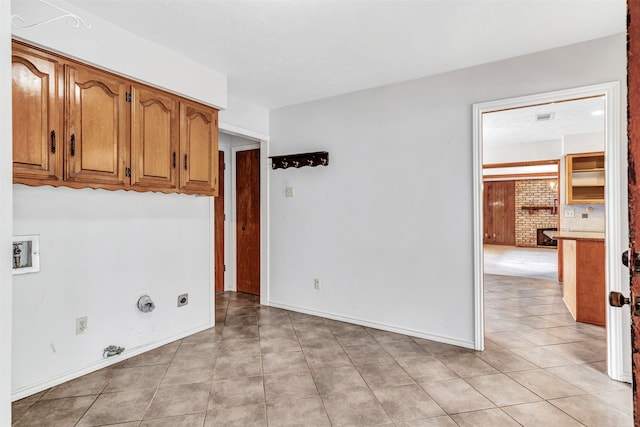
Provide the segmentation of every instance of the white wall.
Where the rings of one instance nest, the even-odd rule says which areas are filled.
[[[483,164],[487,164],[547,160],[553,160],[560,159],[562,155],[562,138],[556,140],[552,140],[513,144],[485,144],[483,148]]]
[[[269,134],[269,110],[265,108],[249,102],[243,99],[229,95],[228,100],[228,109],[219,112],[220,127],[223,129],[249,131],[249,134],[256,134],[255,137],[262,139]],[[241,133],[247,134],[246,131]]]
[[[213,230],[210,220],[210,198],[185,195],[42,187],[14,185],[14,234],[40,234],[40,273],[14,276],[13,387],[15,396],[26,395],[84,371],[103,366],[102,349],[111,344],[124,346],[130,354],[209,326],[214,322],[210,311],[213,289],[210,273],[212,261],[210,247]],[[134,305],[142,294],[150,295],[158,307],[152,313],[142,314]],[[88,315],[88,332],[75,336],[75,319]],[[177,295],[189,292],[189,305],[177,309]]]
[[[570,154],[604,151],[605,147],[605,137],[603,132],[596,132],[592,133],[585,133],[581,134],[565,135],[562,142],[562,151],[563,155]]]
[[[90,30],[83,27],[73,28],[67,24],[67,18],[31,29],[12,29],[13,33],[16,37],[115,72],[219,108],[227,108],[227,79],[226,75],[206,67],[177,53],[131,33],[68,3],[55,0],[55,4],[78,15],[91,25]],[[25,25],[40,22],[45,19],[60,16],[60,12],[43,3],[31,0],[11,0],[12,13],[21,16],[25,21]]]
[[[485,145],[483,148],[483,164],[533,161],[540,160],[552,160],[561,159],[565,154],[592,152],[604,150],[604,135],[601,131],[592,133],[586,133],[569,135],[565,135],[561,138],[556,140],[538,141],[525,143],[511,144],[497,144]]]
[[[41,273],[15,278],[13,301],[13,361],[12,397],[16,399],[111,363],[102,359],[102,349],[111,343],[127,347],[126,357],[211,325],[214,321],[209,311],[212,304],[212,225],[211,198],[180,195],[95,190],[72,190],[63,188],[15,186],[15,211],[14,234],[41,234]],[[72,29],[63,19],[31,30],[12,30],[15,36],[50,49],[149,83],[214,106],[226,107],[227,101],[226,76],[134,35],[62,1],[55,3],[77,13],[91,23],[91,29]],[[20,14],[29,24],[56,13],[47,6],[36,1],[13,0],[11,13]],[[147,291],[156,301],[159,307],[150,315],[141,315],[134,308],[137,298]],[[89,333],[75,337],[75,318],[88,315]],[[184,292],[190,293],[190,305],[178,311],[176,307],[177,295]],[[3,228],[10,216],[3,205]]]
[[[6,426],[11,425],[11,351],[7,350],[11,348],[12,299],[11,251],[12,247],[12,155],[11,80],[3,77],[0,81],[0,112],[0,277],[0,349],[0,413],[0,426]],[[0,28],[0,76],[8,76],[11,72],[11,37],[10,28],[7,23],[10,12],[10,2],[0,1],[0,16],[4,20]]]
[[[625,83],[626,75],[625,35],[619,35],[439,75],[270,111],[270,155],[320,150],[330,151],[330,166],[270,171],[270,301],[275,305],[343,318],[472,347],[474,343],[472,188],[472,103],[483,102],[615,80]],[[295,186],[295,198],[284,198],[286,185]],[[321,279],[322,290],[313,290],[313,278]]]

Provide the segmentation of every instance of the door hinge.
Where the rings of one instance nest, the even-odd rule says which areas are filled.
[[[223,163],[223,170],[226,170],[226,163]]]
[[[126,102],[131,102],[132,100],[131,93],[127,92],[126,91],[125,98]]]
[[[640,254],[639,254],[632,249],[622,252],[622,264],[629,268],[632,274],[640,272]],[[630,253],[634,253],[632,257],[628,257]]]
[[[226,214],[223,214],[223,221],[226,221]]]
[[[226,265],[224,265],[223,270],[224,271],[226,272]]]

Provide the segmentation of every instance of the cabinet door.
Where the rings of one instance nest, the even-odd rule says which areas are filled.
[[[62,180],[62,147],[60,143],[63,137],[61,117],[62,105],[59,90],[59,64],[53,59],[43,56],[14,44],[12,59],[12,88],[13,110],[12,114],[13,140],[13,160],[14,182],[30,183],[28,179],[45,180]]]
[[[182,192],[196,194],[203,194],[217,197],[218,145],[217,120],[217,110],[194,104],[183,102],[181,106],[181,139],[180,143],[181,151],[181,176],[180,187]]]
[[[67,170],[65,178],[70,181],[98,184],[114,184],[125,185],[125,168],[128,166],[126,96],[127,87],[124,81],[113,76],[90,68],[74,65],[66,68],[68,113],[67,146]]]
[[[132,107],[131,130],[132,145],[131,164],[132,172],[131,181],[132,185],[160,190],[177,190],[178,137],[179,117],[178,103],[176,99],[166,94],[153,90],[133,87],[132,92]]]

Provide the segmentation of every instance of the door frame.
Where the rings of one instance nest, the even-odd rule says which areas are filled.
[[[239,151],[260,148],[260,283],[260,305],[269,305],[269,256],[268,252],[269,242],[268,214],[269,204],[269,170],[271,169],[269,157],[269,136],[226,123],[219,122],[219,131],[232,136],[240,137],[247,140],[247,144],[219,148],[225,152],[225,161],[229,166],[225,172],[225,179],[228,186],[225,190],[226,202],[225,210],[229,210],[225,226],[225,263],[227,267],[225,279],[225,290],[236,291],[235,265],[236,261],[235,234],[230,231],[235,229],[235,168],[235,153]],[[213,221],[213,209],[210,220]]]
[[[0,138],[3,142],[0,146],[0,248],[0,313],[0,346],[3,350],[0,354],[0,425],[11,425],[12,379],[12,314],[13,310],[12,301],[12,265],[10,261],[13,229],[13,189],[12,180],[13,176],[12,145],[13,140],[12,129],[12,79],[5,78],[0,81],[0,93],[9,94],[0,98]],[[12,50],[11,43],[11,27],[5,19],[5,24],[0,27],[0,74],[4,76],[11,75],[12,70],[11,59]],[[11,15],[11,2],[0,2],[0,16],[7,17]]]
[[[619,256],[626,248],[628,240],[626,197],[626,181],[623,187],[623,178],[626,174],[627,165],[622,160],[621,154],[626,156],[627,146],[621,138],[621,111],[620,82],[614,81],[599,84],[518,97],[473,104],[473,159],[474,255],[474,312],[475,350],[484,350],[483,253],[483,217],[482,204],[483,164],[482,115],[489,112],[594,96],[604,96],[605,104],[605,178],[606,182],[605,197],[606,202],[605,211],[606,295],[611,291],[627,292],[629,286],[627,278],[623,281],[623,267],[619,260]],[[631,382],[631,371],[625,371],[624,355],[625,335],[630,336],[629,315],[628,310],[613,309],[607,305],[607,373],[612,379]]]
[[[222,228],[223,232],[223,239],[222,243],[223,251],[223,285],[222,292],[226,291],[228,281],[226,268],[228,257],[228,238],[227,223],[226,219],[228,215],[229,208],[226,202],[228,197],[227,193],[229,185],[228,180],[228,172],[226,165],[228,162],[229,148],[221,145],[219,140],[218,151],[218,157],[222,152],[222,159],[219,158],[219,162],[218,167],[222,169],[222,178],[218,183],[220,196],[220,182],[222,182],[222,193],[223,197],[222,199],[218,196],[214,198],[212,209],[214,218],[213,227],[213,251],[212,255],[214,260],[214,270],[212,274],[214,278],[214,296],[217,292],[215,281],[217,277],[215,269],[217,265],[216,259],[217,238],[216,234],[217,226],[217,219],[215,210],[216,204],[220,199],[224,203],[223,216],[223,224]]]

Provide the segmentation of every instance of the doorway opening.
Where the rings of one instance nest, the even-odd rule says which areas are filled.
[[[221,132],[219,137],[221,185],[220,197],[216,198],[214,211],[215,245],[214,255],[215,261],[215,292],[236,292],[253,294],[259,303],[263,298],[262,249],[263,237],[264,186],[261,169],[262,153],[261,142],[234,134]]]
[[[602,299],[597,298],[597,304],[602,304],[606,319],[606,332],[598,345],[606,347],[607,374],[615,380],[630,381],[630,350],[628,322],[623,321],[625,314],[613,312],[606,307],[604,295],[623,286],[623,270],[618,261],[621,243],[626,241],[626,230],[620,225],[626,221],[622,206],[624,190],[620,183],[624,173],[621,160],[619,86],[617,82],[491,102],[474,105],[474,233],[476,327],[476,349],[483,350],[485,345],[484,339],[495,333],[499,329],[509,329],[513,339],[528,339],[517,329],[523,325],[529,328],[528,342],[537,342],[547,348],[534,350],[540,355],[570,357],[571,347],[579,347],[562,341],[563,328],[568,327],[597,335],[594,325],[575,323],[575,311],[561,312],[567,304],[567,291],[559,292],[558,280],[533,285],[530,278],[517,278],[522,282],[519,288],[512,287],[510,276],[485,275],[484,190],[486,175],[495,175],[495,169],[489,174],[482,165],[520,161],[551,160],[560,161],[556,173],[558,197],[558,204],[548,204],[540,199],[516,209],[534,216],[539,207],[559,214],[558,229],[567,231],[575,225],[564,225],[564,219],[572,218],[600,223],[606,236],[606,259],[602,250],[604,286]],[[504,111],[531,115],[527,108],[557,110],[559,114],[572,101],[598,98],[604,105],[598,113],[602,115],[604,123],[602,134],[604,161],[601,171],[607,184],[602,183],[603,196],[607,203],[598,205],[589,198],[585,199],[585,208],[564,204],[567,175],[565,170],[566,152],[559,156],[549,156],[550,143],[527,149],[524,141],[516,150],[534,157],[514,159],[492,157],[485,149],[484,140],[490,138],[490,124],[485,123],[485,117]],[[534,308],[521,304],[511,307],[513,316],[507,321],[492,322],[499,317],[490,310],[510,299],[519,302],[543,303]],[[548,123],[554,118],[554,111],[537,111],[531,120],[543,119]],[[539,366],[545,363],[542,356],[536,364],[530,352],[520,351],[526,360]],[[560,255],[558,262],[559,281],[569,282],[562,277],[565,263]],[[538,228],[556,228],[544,225],[529,228],[537,238]],[[495,152],[504,157],[510,152],[503,146]],[[560,146],[572,145],[571,138],[566,138]],[[515,180],[513,176],[505,176],[502,180]],[[556,251],[545,246],[542,251]],[[558,253],[567,254],[566,250],[558,249]],[[537,141],[545,141],[538,133]],[[505,122],[497,129],[508,127]],[[542,329],[557,327],[554,331]],[[542,178],[534,175],[528,179]],[[495,293],[496,288],[505,293]],[[488,314],[497,318],[486,318]]]

